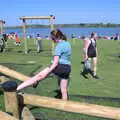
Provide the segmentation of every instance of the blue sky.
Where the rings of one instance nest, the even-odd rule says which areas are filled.
[[[120,23],[120,0],[1,0],[0,7],[0,11],[1,11],[0,15],[0,19],[4,19],[6,21],[6,25],[10,25],[8,26],[15,25],[19,25],[21,24],[21,20],[20,22],[19,17],[24,16],[47,16],[52,14],[56,16],[55,22],[56,24],[73,23],[99,23],[101,22],[106,23],[110,22],[111,23]],[[36,23],[42,24],[42,22],[40,21]]]

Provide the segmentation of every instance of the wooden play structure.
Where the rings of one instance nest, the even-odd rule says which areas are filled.
[[[11,86],[11,88],[8,88],[2,87],[1,88],[4,93],[4,100],[5,110],[7,113],[0,111],[0,120],[20,120],[22,116],[22,119],[25,120],[35,120],[35,118],[32,114],[27,107],[23,107],[26,105],[29,105],[43,107],[55,109],[70,112],[84,114],[92,116],[102,117],[105,118],[109,118],[113,119],[120,120],[120,108],[111,107],[99,105],[84,103],[72,101],[66,101],[58,99],[47,97],[40,96],[31,94],[29,94],[23,93],[25,94],[20,93],[16,93],[16,88]],[[29,77],[23,74],[8,68],[0,65],[0,73],[2,73],[13,78],[23,81],[27,80]],[[2,86],[8,82],[9,80],[9,84],[6,86],[8,87],[8,85],[10,86],[10,82],[13,83],[14,83],[14,81],[10,81],[7,77],[7,80],[6,77],[0,77],[0,81],[2,82]],[[8,113],[10,114],[7,114]]]
[[[22,20],[23,25],[22,23],[23,30],[24,42],[25,52],[27,55],[28,51],[28,47],[26,35],[26,21],[29,20],[41,19],[45,20],[49,20],[50,22],[50,27],[52,31],[54,28],[54,22],[55,16],[51,15],[49,16],[26,16],[20,17],[20,20]],[[54,47],[54,43],[52,43],[52,50]]]
[[[0,20],[0,33],[3,34],[3,30],[5,22],[4,20]]]

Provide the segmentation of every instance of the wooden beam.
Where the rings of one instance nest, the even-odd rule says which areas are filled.
[[[78,102],[69,101],[59,100],[61,99],[56,99],[48,97],[44,97],[30,94],[21,94],[21,95],[23,98],[24,104],[28,104],[30,105],[44,107],[49,108],[53,108],[58,110],[62,110],[64,111],[77,113],[89,115],[94,116],[107,118],[116,119],[120,119],[120,108],[110,107],[99,105],[90,104]]]
[[[21,21],[23,19],[54,19],[56,18],[52,15],[50,16],[24,16],[20,17]]]
[[[2,35],[3,33],[3,27],[5,26],[2,26],[6,23],[5,22],[4,20],[0,20],[0,27],[1,31],[0,29],[1,33]]]
[[[4,66],[0,65],[0,72],[6,75],[14,78],[19,80],[24,81],[28,79],[29,79],[29,77],[21,73],[8,68]]]
[[[0,120],[19,120],[17,118],[13,117],[10,115],[4,112],[0,111]]]
[[[26,33],[26,20],[24,19],[22,19],[23,21],[22,25],[23,29],[23,33],[24,41],[25,53],[26,55],[28,52],[28,43]]]
[[[50,19],[50,24],[51,32],[54,28],[54,20],[52,19]],[[52,40],[52,54],[54,55],[55,44]]]

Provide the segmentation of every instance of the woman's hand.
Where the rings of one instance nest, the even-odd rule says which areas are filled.
[[[88,59],[88,55],[86,54],[85,53],[84,60],[87,60]]]

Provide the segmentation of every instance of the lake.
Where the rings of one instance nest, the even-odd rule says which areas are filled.
[[[87,36],[92,32],[97,32],[99,36],[112,36],[116,34],[117,32],[119,35],[120,31],[120,28],[58,28],[60,29],[66,34],[68,38],[71,38],[71,35],[74,34],[75,34],[76,37],[83,36]],[[49,28],[27,28],[27,35],[35,35],[36,33],[40,33],[43,38],[46,36],[49,36],[50,30]],[[16,29],[6,29],[5,31],[8,33],[12,32],[16,32],[19,36],[22,36],[23,32],[22,34],[22,29],[18,28]]]

